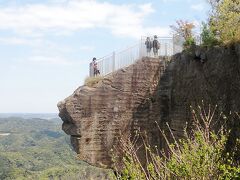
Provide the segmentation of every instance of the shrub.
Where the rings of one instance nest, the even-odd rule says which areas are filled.
[[[195,44],[195,41],[193,37],[193,33],[192,31],[195,27],[193,23],[186,21],[181,20],[177,20],[176,23],[178,25],[171,25],[170,28],[175,32],[173,33],[177,35],[178,36],[183,37],[185,41],[184,44],[184,48],[186,48],[190,47],[190,46]]]
[[[220,0],[222,1],[216,0],[212,0],[214,5],[214,6],[211,7],[213,8],[209,23],[211,30],[215,33],[219,34],[220,38],[224,44],[229,44],[237,42],[240,42],[240,14],[240,2],[237,0]]]
[[[238,164],[234,162],[232,156],[224,151],[229,133],[222,128],[217,132],[210,129],[215,113],[215,108],[211,111],[211,107],[208,111],[206,111],[200,107],[197,113],[192,109],[194,131],[188,133],[185,129],[185,139],[176,140],[168,124],[167,126],[174,142],[170,143],[169,137],[159,128],[166,142],[168,151],[163,151],[159,154],[154,152],[154,148],[150,147],[143,139],[143,144],[146,152],[147,164],[145,168],[140,162],[137,153],[138,148],[134,145],[137,144],[129,139],[120,141],[124,157],[122,161],[123,165],[123,169],[115,169],[122,172],[117,175],[117,179],[145,179],[149,180],[158,179],[203,179],[207,180],[216,179],[240,179],[240,167],[238,162]]]
[[[95,77],[87,77],[85,80],[84,86],[85,85],[90,87],[94,87],[99,81],[103,80],[103,77],[101,76],[97,76]]]
[[[195,41],[196,40],[192,37],[190,37],[187,39],[186,40],[183,45],[184,47],[184,49],[186,49],[196,44]]]
[[[201,34],[202,41],[202,45],[205,46],[211,46],[209,47],[219,44],[219,41],[218,40],[212,31],[206,23],[204,23],[202,24],[203,28]]]

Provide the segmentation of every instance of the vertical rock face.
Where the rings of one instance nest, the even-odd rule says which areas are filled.
[[[219,123],[223,123],[224,119],[219,118],[218,114],[223,113],[228,117],[228,123],[229,127],[233,127],[233,133],[240,138],[239,130],[235,128],[240,128],[239,124],[239,120],[234,112],[240,112],[240,49],[238,44],[234,47],[229,48],[217,47],[203,51],[205,58],[205,62],[203,63],[199,60],[195,59],[195,54],[190,52],[184,52],[175,56],[171,64],[173,67],[167,67],[171,70],[171,74],[167,81],[170,85],[168,89],[170,95],[167,103],[169,107],[164,118],[169,122],[171,128],[177,137],[181,137],[183,134],[183,129],[187,121],[190,122],[191,120],[190,105],[196,108],[198,105],[208,107],[209,103],[213,107],[217,105],[215,121]],[[164,83],[160,82],[161,86]]]
[[[72,144],[81,159],[93,165],[103,167],[110,167],[112,163],[110,152],[114,145],[118,144],[118,139],[120,135],[126,137],[134,133],[135,130],[146,131],[151,138],[150,142],[153,146],[159,144],[159,137],[155,121],[160,121],[160,114],[159,105],[160,101],[156,98],[157,88],[159,85],[159,81],[164,68],[164,63],[158,59],[145,58],[126,68],[118,70],[118,71],[107,76],[94,87],[83,86],[79,88],[70,96],[64,100],[58,103],[59,111],[60,111],[59,115],[63,121],[62,127],[65,132],[70,135]]]
[[[67,134],[71,135],[72,144],[76,152],[79,153],[81,159],[93,165],[104,167],[111,167],[112,162],[110,152],[114,145],[118,145],[118,138],[122,135],[126,137],[130,135],[134,135],[135,130],[146,132],[151,146],[164,147],[164,143],[161,139],[156,123],[164,130],[166,123],[168,123],[176,138],[182,137],[186,122],[191,122],[190,104],[195,107],[203,101],[206,107],[210,104],[213,106],[218,105],[217,114],[221,112],[230,117],[227,122],[233,129],[230,142],[230,146],[234,146],[236,137],[240,137],[240,120],[233,114],[240,111],[240,45],[237,45],[233,48],[226,48],[220,47],[207,50],[201,50],[204,54],[204,63],[197,59],[194,52],[185,52],[175,55],[163,74],[164,63],[157,59],[145,58],[132,65],[127,68],[119,70],[111,75],[107,76],[94,87],[83,86],[79,88],[69,97],[59,103],[60,116],[63,121],[63,129]],[[215,122],[225,121],[216,117]]]

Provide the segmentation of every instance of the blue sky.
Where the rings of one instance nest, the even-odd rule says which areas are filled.
[[[207,19],[209,7],[205,0],[120,0],[9,0],[0,0],[0,107],[0,113],[32,113],[57,112],[56,103],[68,96],[79,86],[83,84],[84,80],[88,75],[88,64],[94,56],[98,58],[110,53],[117,49],[122,49],[138,41],[141,36],[156,34],[160,36],[170,36],[171,32],[168,26],[175,23],[176,19],[182,19],[194,22],[199,29],[201,22]]]

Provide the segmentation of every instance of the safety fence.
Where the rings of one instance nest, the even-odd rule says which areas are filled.
[[[180,37],[175,36],[173,37],[162,37],[157,39],[160,44],[160,47],[156,55],[153,52],[153,47],[150,52],[147,52],[146,46],[145,43],[147,37],[142,37],[140,41],[134,45],[124,50],[115,52],[112,53],[99,59],[98,58],[96,62],[97,64],[97,68],[102,76],[106,75],[113,72],[117,70],[128,66],[134,63],[144,57],[146,57],[159,58],[160,56],[169,57],[170,57],[175,54],[182,51],[183,43],[183,39]],[[93,65],[94,64],[90,63],[89,72],[90,77],[94,76],[94,70]],[[153,37],[149,40],[153,41]]]

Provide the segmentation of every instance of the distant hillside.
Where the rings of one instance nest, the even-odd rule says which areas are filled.
[[[69,137],[62,132],[61,127],[61,121],[38,119],[25,119],[16,117],[12,118],[0,118],[0,179],[42,179],[56,178],[57,179],[79,179],[98,178],[107,179],[106,171],[92,167],[83,162],[76,159],[76,155],[72,150],[70,143]],[[1,133],[9,133],[11,135],[1,136]]]
[[[38,118],[47,120],[51,119],[58,118],[58,114],[56,113],[0,113],[0,118],[6,118],[15,117],[27,119]]]

